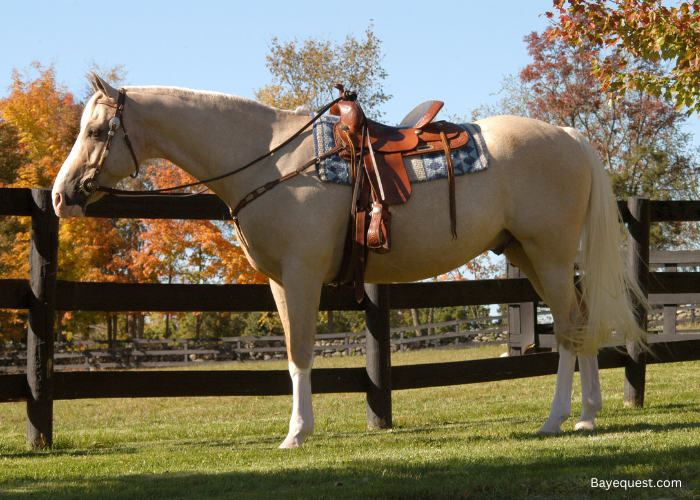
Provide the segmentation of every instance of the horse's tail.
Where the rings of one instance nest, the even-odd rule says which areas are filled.
[[[591,353],[600,346],[611,341],[634,341],[641,344],[646,338],[646,332],[638,326],[633,303],[643,304],[648,311],[648,302],[643,293],[636,278],[632,274],[628,262],[623,253],[623,225],[609,178],[597,153],[587,139],[580,133],[572,128],[564,128],[566,132],[579,143],[590,163],[592,179],[589,203],[581,239],[581,251],[579,257],[579,269],[583,302],[587,312],[587,321],[588,325],[583,350]]]

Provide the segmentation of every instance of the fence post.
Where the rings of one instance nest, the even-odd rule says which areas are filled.
[[[663,334],[665,335],[669,334],[674,335],[676,334],[676,326],[677,304],[664,304],[663,311]],[[677,272],[677,264],[671,264],[665,264],[665,272]]]
[[[534,345],[537,348],[536,326],[537,320],[536,307],[536,303],[532,302],[524,302],[526,303],[508,304],[507,308],[508,328],[508,340],[509,356],[523,355],[527,348]],[[507,261],[506,265],[507,273],[507,278],[523,278],[527,276],[515,265]]]
[[[31,189],[33,202],[32,211],[30,248],[29,253],[31,297],[28,315],[27,348],[27,379],[31,394],[27,404],[26,419],[27,445],[35,449],[43,449],[52,447],[53,407],[52,392],[54,333],[59,224],[53,209],[50,189]]]
[[[387,284],[365,284],[365,318],[367,327],[366,346],[366,365],[369,381],[369,385],[367,393],[367,417],[368,427],[372,429],[386,429],[392,427],[391,373],[390,322],[389,299],[389,289]]]
[[[636,197],[630,197],[627,202],[631,216],[628,225],[629,234],[628,257],[631,267],[632,274],[638,281],[644,295],[648,297],[649,277],[650,211],[650,202],[648,198]],[[644,402],[646,362],[646,354],[640,346],[634,343],[627,343],[627,350],[630,357],[625,368],[624,405],[630,407],[642,407]],[[648,322],[647,313],[640,304],[635,304],[635,310],[640,327],[646,331]]]

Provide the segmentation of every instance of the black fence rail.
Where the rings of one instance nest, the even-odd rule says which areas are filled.
[[[0,401],[27,401],[27,442],[38,449],[52,444],[53,401],[65,399],[130,397],[274,395],[291,394],[291,382],[286,370],[264,371],[87,371],[65,372],[54,371],[53,321],[56,310],[109,311],[270,311],[276,309],[269,288],[263,285],[184,285],[69,282],[57,280],[58,222],[53,212],[49,189],[0,189],[0,215],[32,216],[29,280],[0,280],[0,308],[28,309],[27,374],[0,374]],[[367,368],[317,369],[312,373],[313,392],[366,392],[368,404],[368,420],[375,425],[391,425],[391,391],[556,374],[558,359],[556,352],[471,361],[390,367],[389,307],[399,309],[473,305],[537,303],[540,299],[526,278],[515,277],[508,279],[455,282],[366,285],[364,302],[357,304],[352,290],[322,293],[320,310],[364,310],[367,327],[366,348]],[[630,231],[632,263],[652,301],[664,304],[700,303],[700,272],[649,273],[649,222],[700,220],[700,201],[659,202],[636,198],[619,204]],[[88,217],[173,218],[231,220],[227,206],[213,195],[202,195],[185,199],[103,199],[88,207]],[[609,347],[599,353],[600,368],[626,367],[625,401],[643,405],[646,356],[628,346],[629,356]],[[700,360],[700,340],[651,343],[649,363]],[[524,337],[522,331],[510,335]]]

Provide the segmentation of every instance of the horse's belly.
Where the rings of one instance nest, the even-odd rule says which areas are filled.
[[[486,171],[456,178],[456,216],[457,238],[453,240],[450,228],[448,184],[446,180],[413,184],[411,197],[405,205],[391,206],[391,251],[386,254],[369,253],[365,276],[366,281],[380,283],[413,281],[425,279],[448,272],[461,266],[485,251],[490,249],[503,229],[503,219],[499,209],[501,205],[496,198],[498,190],[492,189],[492,176]]]

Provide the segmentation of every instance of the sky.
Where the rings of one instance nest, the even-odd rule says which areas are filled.
[[[271,75],[265,64],[271,41],[276,36],[281,43],[313,37],[341,42],[349,33],[361,39],[371,23],[375,34],[382,42],[383,66],[389,75],[384,81],[385,91],[393,97],[381,107],[384,122],[397,125],[414,106],[431,99],[445,101],[444,115],[471,118],[471,111],[486,103],[495,104],[503,77],[516,74],[531,61],[522,38],[533,31],[542,32],[549,24],[544,12],[553,9],[551,0],[443,0],[439,2],[410,0],[296,1],[251,0],[247,1],[120,0],[114,3],[79,0],[0,0],[0,48],[0,98],[7,95],[13,69],[26,70],[33,61],[55,65],[58,80],[80,99],[84,97],[86,82],[84,76],[93,60],[105,69],[120,64],[128,71],[126,83],[136,85],[163,85],[215,91],[254,99],[254,91],[271,82]],[[700,148],[700,120],[692,116],[684,128],[695,135],[693,143]]]
[[[84,74],[93,60],[103,68],[122,63],[128,72],[126,83],[136,85],[164,85],[216,91],[254,99],[254,91],[272,81],[265,59],[274,36],[281,42],[312,37],[342,41],[349,33],[361,38],[369,25],[373,23],[375,35],[382,41],[383,65],[388,74],[384,84],[387,93],[394,97],[381,108],[387,123],[397,124],[416,105],[431,98],[444,101],[446,114],[469,117],[472,110],[485,103],[494,102],[503,77],[515,73],[529,62],[523,37],[533,31],[543,31],[549,22],[542,13],[552,9],[552,0],[426,1],[281,1],[254,0],[246,1],[181,0],[100,2],[77,0],[0,0],[0,17],[3,21],[0,33],[0,96],[7,96],[13,69],[24,70],[34,61],[55,65],[58,80],[77,96],[82,98],[85,87]]]

